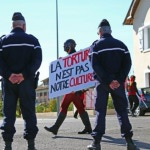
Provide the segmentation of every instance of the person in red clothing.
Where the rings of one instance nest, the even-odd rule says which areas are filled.
[[[81,132],[78,132],[78,134],[82,134],[91,133],[92,131],[92,130],[88,114],[85,110],[84,107],[83,102],[83,98],[85,98],[81,95],[83,95],[83,91],[81,89],[80,91],[74,92],[72,92],[68,94],[66,94],[63,98],[61,105],[60,112],[57,119],[55,123],[52,127],[46,127],[48,126],[43,127],[48,131],[51,132],[55,135],[57,135],[57,133],[61,125],[65,119],[66,117],[68,108],[71,102],[73,102],[73,103],[77,109],[80,115],[80,117],[85,127]],[[72,39],[68,39],[64,44],[64,51],[68,53],[69,54],[75,53],[76,52],[75,48],[76,44],[74,40]]]
[[[138,96],[140,97],[140,95],[137,88],[137,83],[136,85],[135,78],[136,78],[133,74],[130,78],[130,79],[127,89],[128,93],[128,97],[130,105],[130,111],[132,116],[136,116],[134,115],[135,111],[139,105],[139,101]]]
[[[81,97],[84,108],[85,110],[86,107],[84,103],[84,100],[85,92],[89,90],[82,90],[82,92]],[[79,113],[77,109],[74,114],[74,118],[77,119],[78,119],[78,113]]]

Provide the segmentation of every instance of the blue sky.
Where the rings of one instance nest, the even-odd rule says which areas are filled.
[[[59,56],[62,57],[66,56],[66,54],[63,50],[63,44],[67,39],[71,38],[75,40],[77,44],[76,51],[90,46],[92,42],[99,38],[97,34],[97,28],[100,21],[105,18],[109,21],[112,29],[112,36],[121,40],[126,44],[132,55],[133,43],[133,27],[131,26],[123,25],[123,22],[126,15],[130,6],[132,0],[121,1],[119,0],[104,0],[106,1],[98,0],[58,0],[58,20]],[[0,5],[0,35],[6,34],[11,31],[11,23],[12,23],[11,19],[14,12],[21,12],[24,16],[26,20],[27,26],[27,33],[32,34],[38,38],[42,48],[43,52],[43,61],[40,70],[41,74],[40,75],[40,81],[48,77],[49,75],[49,63],[57,58],[56,31],[56,0],[11,0],[2,1]]]

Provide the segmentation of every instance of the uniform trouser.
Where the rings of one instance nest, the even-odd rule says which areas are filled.
[[[129,121],[127,110],[127,100],[125,95],[124,84],[122,83],[120,87],[117,89],[113,91],[112,91],[107,87],[102,84],[98,83],[97,82],[96,88],[95,105],[96,117],[95,126],[91,135],[93,136],[93,138],[98,140],[102,138],[103,134],[105,134],[105,119],[107,108],[108,99],[109,93],[111,94],[113,101],[114,106],[116,111],[118,120],[120,125],[121,135],[123,137],[132,137],[133,133],[132,131],[132,127]]]
[[[60,112],[61,112],[66,115],[67,113],[68,108],[71,102],[73,102],[73,103],[77,109],[80,115],[84,113],[85,111],[83,101],[80,96],[79,94],[73,93],[68,93],[70,94],[66,94],[63,99],[61,105]]]
[[[14,124],[15,124],[16,116],[16,109],[17,101],[19,100],[21,112],[25,123],[24,124],[24,138],[28,140],[33,139],[35,138],[38,131],[36,114],[35,113],[35,95],[34,82],[34,78],[32,79],[27,79],[25,80],[19,84],[13,84],[7,80],[3,80],[3,111],[4,117],[3,122],[0,128],[0,129],[4,130],[2,132],[2,136],[5,142],[6,141],[13,141],[13,137],[16,131]]]
[[[128,97],[130,105],[130,107],[131,111],[135,112],[135,111],[139,105],[139,100],[137,96],[138,95],[129,95]]]

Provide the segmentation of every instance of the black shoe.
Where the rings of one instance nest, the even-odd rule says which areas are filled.
[[[29,148],[26,150],[37,150],[35,147],[33,148]]]
[[[10,147],[4,147],[4,149],[2,150],[12,150],[12,148]]]
[[[139,150],[139,148],[137,148],[137,147],[134,143],[131,137],[125,137],[125,139],[127,143],[127,150]]]
[[[50,127],[46,127],[46,126],[43,128],[49,132],[54,133],[52,134],[57,135],[58,129],[57,130],[54,126]]]
[[[28,149],[26,150],[37,150],[35,147],[35,143],[34,139],[30,139],[32,140],[27,140],[28,144]]]
[[[83,130],[78,132],[78,134],[88,134],[92,133],[92,129],[90,128],[84,128]]]
[[[129,111],[132,117],[136,117],[135,112],[131,110]]]
[[[101,150],[101,145],[99,144],[95,144],[93,143],[89,145],[88,144],[87,149],[90,150]]]
[[[5,146],[3,150],[12,150],[12,145],[11,147],[12,143],[12,142],[5,141]]]
[[[139,150],[139,148],[137,148],[137,146],[133,143],[128,143],[127,146],[127,150]]]
[[[78,119],[77,115],[78,117],[78,110],[76,110],[74,114],[74,118],[77,119]]]
[[[74,118],[77,119],[78,119],[77,115],[74,114]]]

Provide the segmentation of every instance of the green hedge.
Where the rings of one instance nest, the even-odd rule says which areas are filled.
[[[55,99],[51,100],[50,101],[48,104],[42,103],[44,104],[40,104],[36,106],[36,111],[37,113],[52,112],[57,112],[57,100]],[[114,108],[111,96],[109,96],[107,108],[110,109],[114,109]],[[72,102],[69,106],[68,111],[72,111],[73,109],[73,104]]]
[[[112,100],[111,96],[109,96],[107,108],[110,109],[114,109],[113,101]]]
[[[57,112],[57,100],[56,99],[52,99],[51,101],[50,99],[50,102],[46,104],[44,103],[42,103],[36,106],[36,112],[38,113],[51,112]],[[72,111],[73,109],[73,103],[71,103],[68,108],[68,111]]]
[[[36,111],[37,113],[52,112],[57,112],[57,100],[55,99],[51,100],[50,101],[48,104],[43,103],[36,106]],[[107,108],[109,109],[113,109],[114,108],[112,100],[113,99],[109,96],[108,104]],[[19,107],[19,103],[18,102],[17,107],[16,116],[19,117],[21,116],[21,112]],[[2,101],[0,98],[0,117],[1,117],[3,116],[2,111]],[[68,111],[72,111],[73,109],[73,104],[72,102],[69,106]]]

